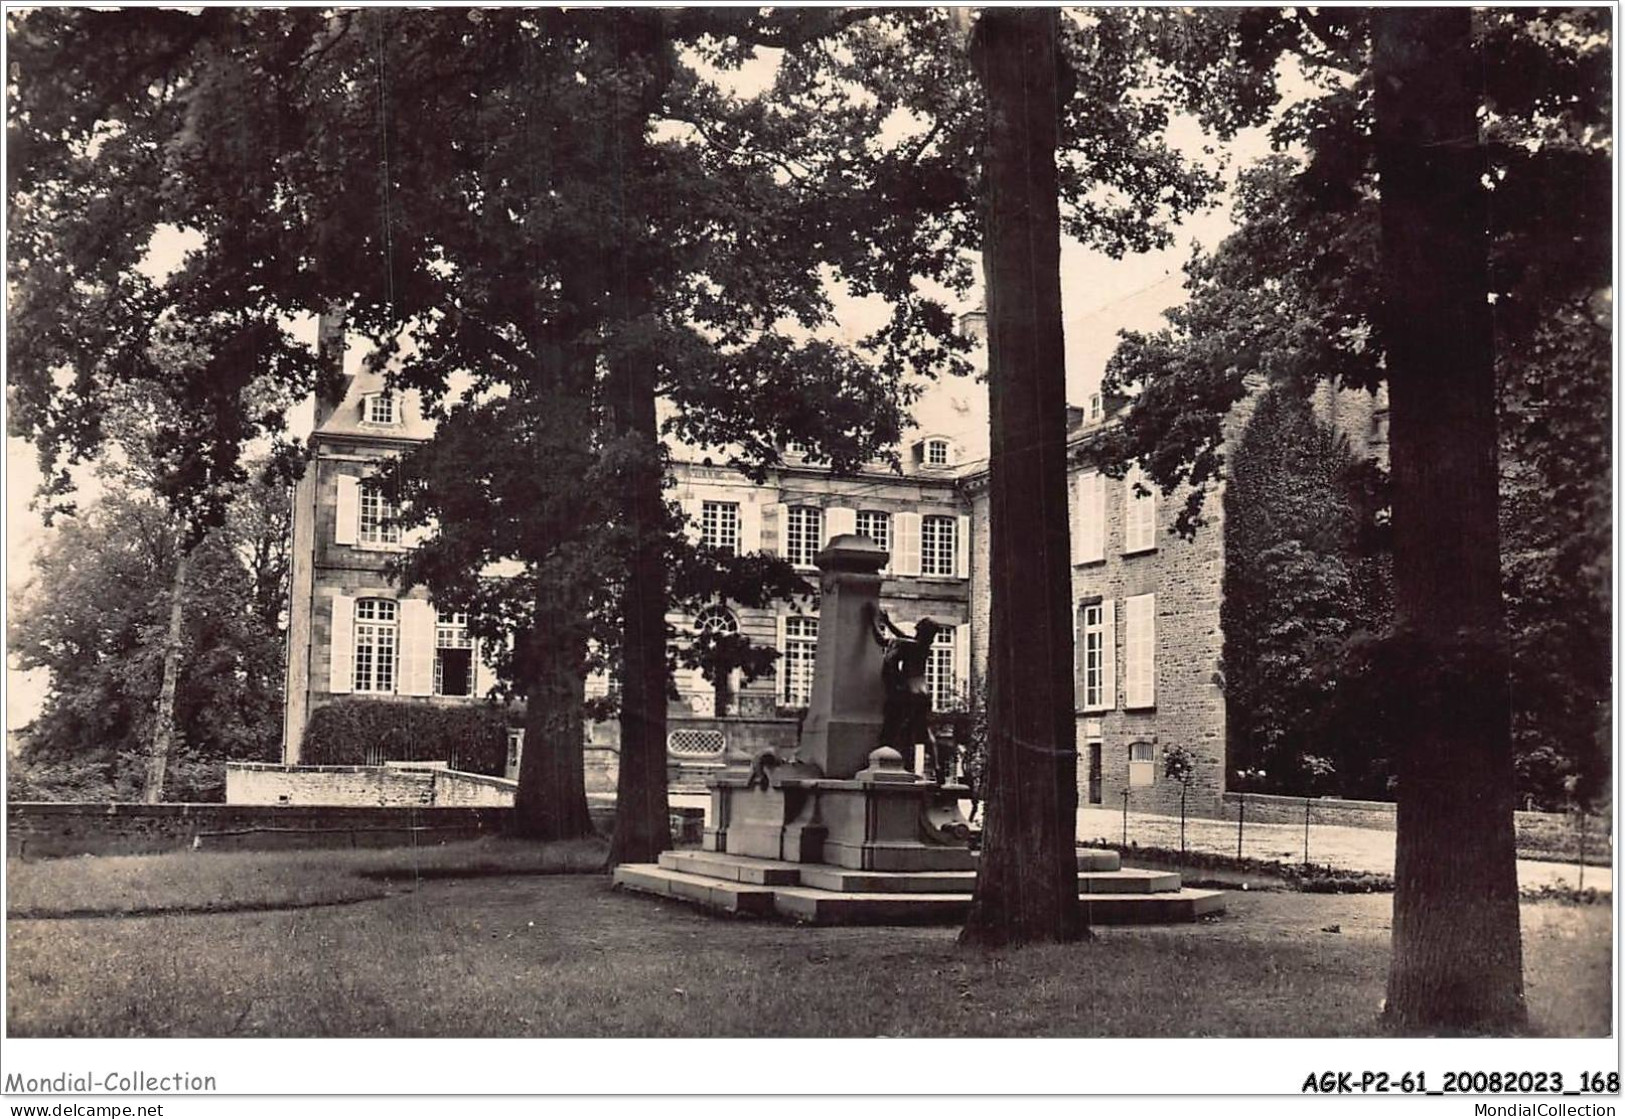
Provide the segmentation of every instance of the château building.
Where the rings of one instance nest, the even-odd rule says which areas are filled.
[[[1163,773],[1167,750],[1182,746],[1196,761],[1188,808],[1198,814],[1219,814],[1227,784],[1220,603],[1225,558],[1222,494],[1209,495],[1204,524],[1190,540],[1169,531],[1184,494],[1163,495],[1135,474],[1115,480],[1087,465],[1087,448],[1115,417],[1097,392],[1069,411],[1069,487],[1080,805],[1120,806],[1126,793],[1137,810],[1171,811],[1182,790]],[[681,503],[695,537],[720,548],[780,555],[811,575],[814,555],[835,535],[866,534],[890,552],[881,604],[906,629],[928,616],[944,626],[927,673],[935,708],[942,712],[967,705],[985,675],[992,587],[988,578],[987,412],[983,386],[967,381],[929,386],[903,449],[900,473],[884,463],[838,477],[793,446],[759,484],[689,447],[672,447],[673,499]],[[295,491],[284,762],[297,766],[311,712],[339,697],[387,698],[431,705],[478,703],[494,682],[460,615],[438,610],[421,587],[402,593],[384,575],[385,562],[411,543],[389,524],[391,511],[367,480],[401,449],[432,434],[411,393],[389,393],[379,375],[363,371],[348,379],[341,398],[318,406],[307,471]],[[802,601],[759,610],[721,603],[669,620],[679,637],[706,629],[740,633],[781,653],[774,673],[755,681],[707,681],[698,669],[679,669],[669,714],[669,747],[674,787],[697,786],[706,771],[769,747],[793,745],[807,700],[818,625],[816,602]],[[1383,401],[1324,389],[1316,410],[1369,445],[1385,442]],[[611,721],[592,725],[585,748],[613,761],[619,728]],[[517,770],[522,731],[510,731],[509,774]],[[1231,417],[1231,434],[1238,434],[1251,406],[1245,400]],[[588,680],[589,693],[603,694],[610,684],[602,677]]]

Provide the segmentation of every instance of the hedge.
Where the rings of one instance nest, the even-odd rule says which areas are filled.
[[[373,761],[444,761],[455,770],[502,777],[507,761],[507,719],[504,710],[488,705],[446,706],[386,700],[351,699],[337,700],[315,710],[305,729],[301,757],[309,765],[363,765]]]

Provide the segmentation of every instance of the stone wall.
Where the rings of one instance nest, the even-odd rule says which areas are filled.
[[[432,773],[433,789],[433,802],[436,807],[512,807],[516,793],[517,782],[509,779],[450,770],[439,770]]]
[[[268,763],[229,762],[226,767],[226,802],[233,805],[426,806],[436,804],[435,770],[428,768],[345,766],[290,766]]]
[[[7,856],[17,858],[141,854],[194,848],[271,848],[325,846],[378,846],[464,839],[502,830],[511,809],[491,808],[346,807],[207,804],[128,804],[13,802],[7,805]]]
[[[1073,596],[1075,605],[1097,598],[1115,613],[1115,705],[1107,711],[1079,711],[1079,803],[1089,804],[1090,745],[1099,743],[1101,764],[1100,805],[1120,806],[1123,789],[1130,788],[1132,808],[1145,811],[1177,811],[1181,787],[1162,775],[1167,750],[1179,745],[1195,757],[1195,776],[1188,796],[1188,811],[1200,815],[1217,814],[1225,780],[1225,705],[1218,674],[1222,643],[1219,612],[1223,557],[1217,495],[1208,495],[1207,515],[1213,520],[1188,541],[1168,531],[1184,502],[1184,490],[1156,495],[1155,550],[1124,554],[1128,482],[1107,477],[1104,484],[1106,523],[1103,559],[1073,567]],[[1126,705],[1126,598],[1155,594],[1155,663],[1154,706],[1130,710]],[[1130,747],[1138,742],[1151,745],[1151,784],[1130,786]]]

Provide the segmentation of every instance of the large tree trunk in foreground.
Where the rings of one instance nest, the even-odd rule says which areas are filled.
[[[514,832],[523,837],[546,841],[579,838],[593,834],[584,788],[583,727],[584,681],[582,675],[584,642],[572,636],[572,625],[552,625],[540,618],[541,624],[525,637],[526,645],[524,690],[527,697],[524,743],[515,801]]]
[[[1487,272],[1486,193],[1480,182],[1485,163],[1477,142],[1479,70],[1471,44],[1471,12],[1464,8],[1381,9],[1375,16],[1374,77],[1381,222],[1385,346],[1390,380],[1395,593],[1398,634],[1393,659],[1402,727],[1393,930],[1386,1016],[1405,1032],[1505,1030],[1525,1020],[1515,856],[1508,683],[1498,550],[1495,386]]]
[[[607,405],[614,436],[619,440],[622,515],[628,536],[627,568],[622,600],[623,660],[621,735],[615,830],[608,864],[653,862],[670,844],[667,769],[667,699],[666,612],[669,599],[666,544],[668,528],[664,498],[664,461],[659,436],[656,405],[658,355],[633,340],[654,305],[647,272],[633,253],[623,249],[609,259],[610,321],[626,333],[609,358],[610,375]],[[646,207],[660,204],[641,174],[652,158],[646,132],[673,74],[673,47],[667,36],[668,13],[647,9],[621,13],[613,36],[617,68],[639,88],[616,123],[613,158],[621,173],[610,205],[629,248],[647,235]]]
[[[1074,727],[1068,514],[1066,484],[1065,380],[1059,269],[1060,231],[1054,152],[1057,144],[1058,10],[988,9],[980,17],[973,51],[987,100],[984,268],[988,300],[991,431],[991,605],[986,828],[973,905],[961,940],[987,945],[1070,940],[1083,933],[1076,866],[1077,760]]]
[[[172,583],[160,688],[155,714],[152,743],[142,799],[148,804],[162,803],[168,764],[176,740],[175,707],[181,656],[184,644],[184,610],[189,554],[183,541],[177,560]]]

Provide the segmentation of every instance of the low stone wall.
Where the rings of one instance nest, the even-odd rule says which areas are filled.
[[[584,748],[584,777],[586,791],[590,794],[613,794],[617,790],[619,759],[618,749],[606,746],[589,745]]]
[[[346,766],[291,766],[269,763],[228,762],[226,766],[226,802],[230,805],[335,806],[402,807],[436,804],[436,771],[429,768]]]
[[[517,781],[509,779],[442,769],[432,775],[433,789],[433,802],[436,807],[512,807],[516,795]]]
[[[153,853],[183,849],[252,849],[337,846],[383,846],[413,843],[438,843],[502,831],[512,809],[492,808],[358,807],[206,804],[134,804],[14,802],[7,805],[7,857],[22,858]]]
[[[1582,816],[1578,813],[1519,812],[1514,813],[1519,857],[1573,862],[1580,857]],[[1310,816],[1311,825],[1348,826],[1393,831],[1397,825],[1395,803],[1311,797]],[[1303,824],[1305,808],[1305,798],[1245,793],[1246,817],[1249,822]],[[1600,815],[1584,816],[1585,860],[1602,866],[1612,863],[1611,817]],[[1244,794],[1226,792],[1223,798],[1225,813],[1234,820]]]

